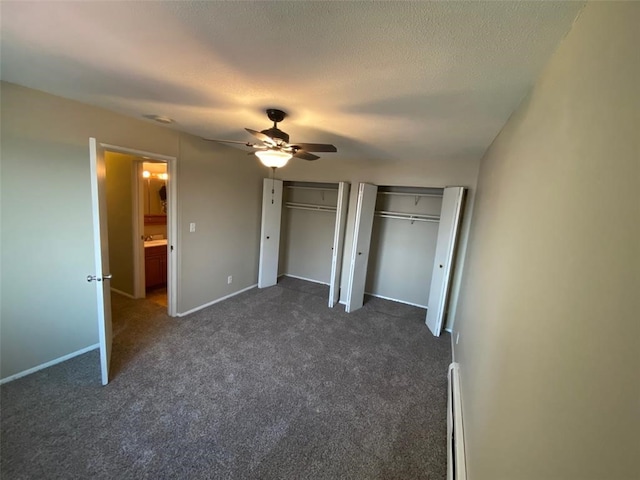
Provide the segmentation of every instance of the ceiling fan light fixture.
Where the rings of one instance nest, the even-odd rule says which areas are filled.
[[[286,165],[288,160],[292,158],[292,154],[281,151],[275,150],[264,150],[262,151],[256,151],[255,154],[260,160],[262,164],[270,168],[280,168]]]

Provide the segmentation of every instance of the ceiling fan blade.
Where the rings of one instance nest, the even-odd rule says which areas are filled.
[[[213,139],[209,139],[202,137],[201,137],[203,140],[213,142],[222,143],[226,143],[241,144],[250,147],[258,148],[258,146],[249,142],[244,141],[224,140]]]
[[[299,143],[290,146],[299,147],[299,149],[304,150],[308,152],[337,152],[337,148],[333,145],[329,144],[305,143]]]
[[[245,130],[263,142],[270,145],[275,145],[276,143],[272,138],[265,134],[261,132],[257,131],[247,128],[245,128]]]
[[[294,155],[293,153],[293,157],[302,159],[310,161],[319,159],[320,157],[303,150],[298,150]]]

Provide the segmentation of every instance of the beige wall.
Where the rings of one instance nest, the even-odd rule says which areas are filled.
[[[182,277],[178,312],[188,311],[257,283],[261,212],[263,167],[243,151],[184,136],[181,141],[178,168],[178,213],[180,224],[178,239],[180,247],[179,270]],[[189,233],[189,223],[196,223],[196,233]],[[233,283],[228,286],[226,278],[233,275]]]
[[[111,280],[111,287],[129,295],[134,296],[133,219],[133,180],[134,170],[132,161],[130,156],[112,152],[105,152],[106,176],[107,221],[108,227],[109,262],[110,272],[113,276]]]
[[[529,97],[511,118],[482,161],[468,253],[455,330],[460,332],[460,342],[455,348],[456,360],[460,361],[468,469],[472,480],[608,479],[617,480],[637,478],[640,424],[639,329],[640,216],[638,196],[640,159],[640,3],[594,3],[588,5],[547,66]]]
[[[178,312],[184,312],[256,283],[262,169],[239,150],[206,142],[145,121],[125,117],[108,111],[4,82],[1,87],[1,263],[0,377],[4,378],[91,346],[98,342],[95,284],[86,282],[86,276],[94,271],[94,254],[92,224],[88,142],[91,135],[104,143],[178,157]],[[197,232],[188,234],[188,222],[197,222]],[[226,277],[234,274],[234,284],[226,285]]]

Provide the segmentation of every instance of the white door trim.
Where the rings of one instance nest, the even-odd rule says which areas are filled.
[[[168,299],[168,315],[172,317],[177,316],[178,294],[178,217],[177,199],[178,197],[177,166],[177,157],[172,157],[167,160],[168,175],[167,184],[167,207],[168,215],[167,219],[168,223],[167,227],[168,237],[168,251],[169,259],[167,267],[168,283],[167,287]]]
[[[125,147],[104,143],[99,143],[100,146],[105,150],[114,152],[119,153],[123,153],[143,157],[148,157],[153,160],[158,160],[167,162],[176,160],[176,156],[170,156],[148,151],[133,149]]]
[[[140,179],[142,175],[143,168],[141,160],[134,160],[132,167],[132,223],[133,239],[132,237],[134,282],[133,295],[134,298],[145,298],[145,280],[144,276],[145,266],[144,247],[142,239],[144,236],[144,209],[143,190]]]

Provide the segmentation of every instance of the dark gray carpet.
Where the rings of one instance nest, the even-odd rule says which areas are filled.
[[[446,477],[446,371],[450,358],[450,337],[433,338],[424,324],[424,310],[371,298],[361,310],[348,315],[339,307],[327,309],[327,288],[284,277],[277,287],[247,292],[182,319],[169,319],[161,305],[114,296],[113,380],[106,388],[99,385],[98,352],[92,352],[10,383],[1,387],[1,479],[81,478],[128,479],[442,479]]]

